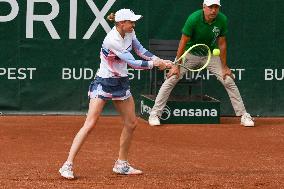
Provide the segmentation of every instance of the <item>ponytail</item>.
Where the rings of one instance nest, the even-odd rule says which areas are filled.
[[[115,14],[114,13],[110,13],[107,17],[108,20],[112,22],[115,22]]]

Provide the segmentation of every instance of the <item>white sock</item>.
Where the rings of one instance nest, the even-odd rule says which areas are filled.
[[[121,164],[124,163],[128,162],[126,161],[128,160],[122,160],[118,159],[117,162]]]
[[[64,164],[71,165],[73,165],[73,162],[66,161]]]

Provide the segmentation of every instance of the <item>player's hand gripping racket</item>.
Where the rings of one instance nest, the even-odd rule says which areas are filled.
[[[192,46],[187,50],[183,53],[184,54],[172,63],[175,65],[177,65],[182,67],[190,71],[194,72],[198,72],[202,70],[207,67],[210,61],[211,57],[211,51],[209,47],[207,45],[203,44],[196,44]],[[185,61],[190,61],[191,57],[193,60],[194,56],[202,57],[205,60],[201,62],[203,63],[199,63],[195,65],[192,66],[194,67],[188,67],[190,66],[186,64]]]

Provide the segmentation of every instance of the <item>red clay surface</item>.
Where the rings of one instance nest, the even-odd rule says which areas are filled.
[[[58,170],[66,158],[73,138],[83,123],[85,116],[0,116],[0,188],[84,188],[164,188],[269,188],[273,189],[284,188],[284,118],[256,118],[256,128],[247,128],[240,126],[238,118],[222,118],[220,125],[167,125],[159,127],[149,127],[145,121],[139,119],[139,124],[134,137],[130,152],[129,160],[132,165],[143,170],[145,174],[138,176],[122,176],[112,173],[112,167],[117,157],[121,127],[120,117],[101,117],[97,126],[89,136],[77,157],[74,168],[77,179],[70,181],[60,177]]]

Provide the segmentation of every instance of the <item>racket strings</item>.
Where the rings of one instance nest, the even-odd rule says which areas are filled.
[[[210,51],[206,48],[201,46],[202,47],[196,47],[192,49],[189,53],[192,54],[196,56],[208,56],[209,52],[207,51]]]
[[[206,68],[210,61],[211,57],[211,51],[209,47],[207,45],[203,44],[196,44],[189,48],[183,55],[172,63],[180,66],[190,71],[191,71],[195,72],[200,71],[205,68]]]

